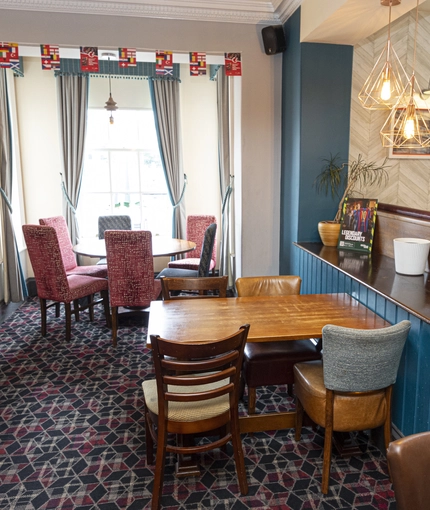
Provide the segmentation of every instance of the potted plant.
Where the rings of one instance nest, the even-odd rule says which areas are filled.
[[[328,221],[321,221],[318,225],[318,230],[322,241],[325,246],[336,246],[338,241],[343,204],[346,197],[350,197],[355,193],[361,193],[360,189],[366,186],[376,185],[380,186],[386,183],[388,179],[388,173],[386,169],[386,157],[380,166],[375,162],[366,162],[360,154],[354,159],[349,162],[341,162],[339,154],[333,156],[331,153],[329,158],[323,159],[324,165],[320,174],[316,177],[315,184],[318,193],[323,192],[327,194],[330,192],[333,198],[340,197],[338,208],[334,220]]]

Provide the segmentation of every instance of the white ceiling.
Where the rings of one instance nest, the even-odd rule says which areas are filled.
[[[29,11],[142,17],[202,21],[206,21],[269,25],[282,24],[302,5],[302,41],[344,44],[355,44],[388,24],[387,8],[380,5],[380,0],[221,0],[45,0],[0,0],[0,9],[24,10]],[[393,7],[393,20],[415,7],[417,0],[402,0],[400,5]],[[430,0],[419,0],[420,10],[430,12]]]
[[[303,0],[274,0],[270,1],[258,0],[117,0],[113,1],[99,0],[0,0],[0,9],[26,10],[31,11],[126,16],[191,20],[257,24],[261,23],[268,25],[283,23],[301,4]]]

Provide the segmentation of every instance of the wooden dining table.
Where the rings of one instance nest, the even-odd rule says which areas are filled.
[[[209,342],[232,334],[243,324],[250,323],[248,342],[286,341],[299,339],[320,338],[322,334],[322,328],[327,324],[363,329],[375,329],[391,325],[345,292],[332,294],[313,294],[285,296],[197,299],[191,299],[164,301],[153,301],[150,306],[148,329],[148,346],[150,346],[150,336],[154,335],[184,343]],[[248,415],[240,417],[240,427],[242,433],[284,429],[294,427],[295,411]]]
[[[196,244],[193,242],[182,239],[172,238],[165,236],[152,236],[152,253],[153,257],[173,256],[195,250]],[[90,239],[85,239],[81,241],[73,247],[74,252],[79,255],[97,258],[106,258],[106,248],[104,239],[92,238]]]

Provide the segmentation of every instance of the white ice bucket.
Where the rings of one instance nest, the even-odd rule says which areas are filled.
[[[394,244],[394,249],[395,269],[397,273],[407,275],[421,275],[424,273],[429,253],[430,245],[430,241],[425,239],[415,238],[398,238],[393,240]]]

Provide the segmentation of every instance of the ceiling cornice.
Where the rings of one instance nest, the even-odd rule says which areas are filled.
[[[304,0],[282,0],[277,7],[275,11],[279,19],[280,23],[284,24],[300,6]]]
[[[100,0],[0,0],[0,9],[6,9],[45,12],[124,16],[157,18],[202,21],[225,22],[248,24],[263,24],[268,25],[284,23],[300,4],[302,0],[283,0],[273,3],[269,1],[251,0],[215,0],[210,2],[195,0],[172,0],[168,2],[161,0],[129,0],[112,2]]]

